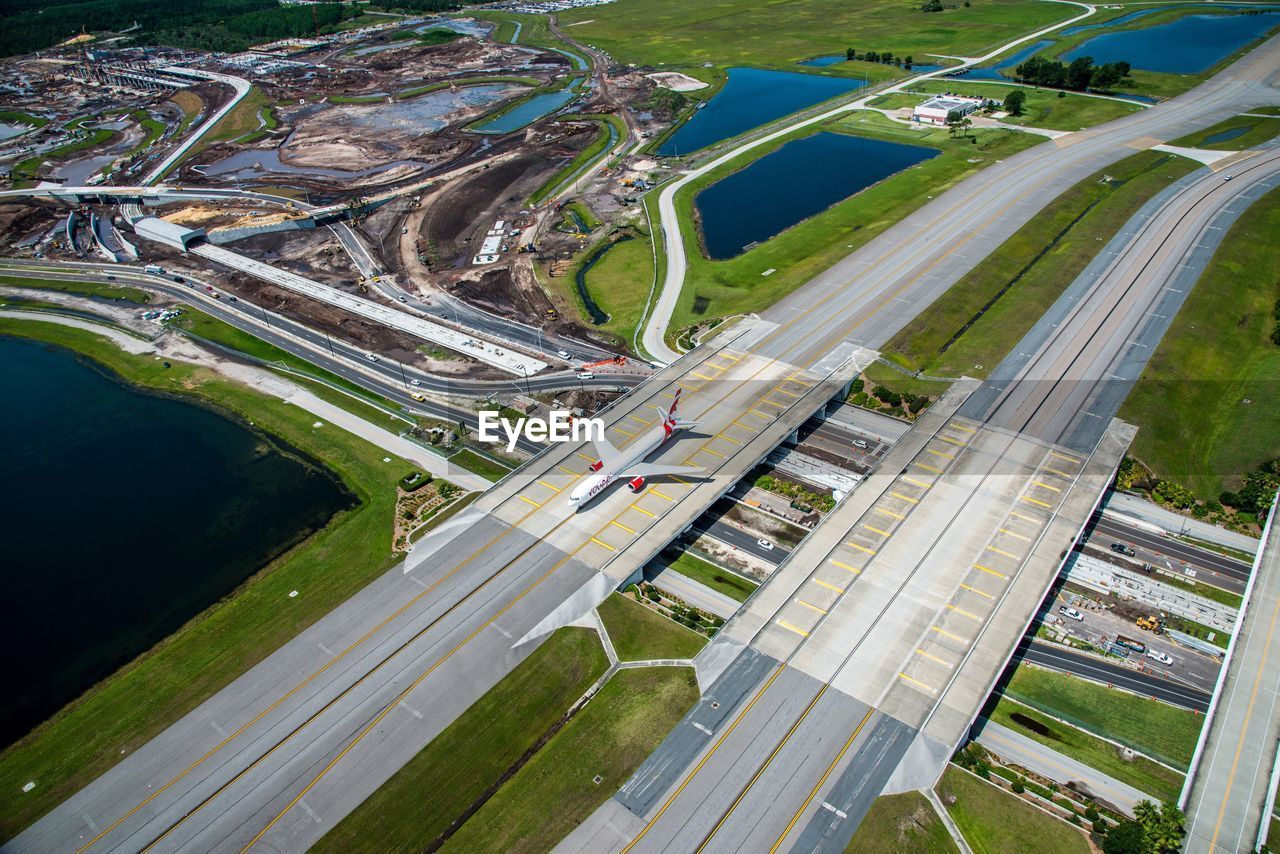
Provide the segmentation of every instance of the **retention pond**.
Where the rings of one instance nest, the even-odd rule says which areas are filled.
[[[0,389],[0,440],[7,451],[0,472],[0,503],[4,511],[6,556],[0,568],[7,606],[0,637],[13,654],[3,657],[2,673],[10,688],[0,706],[0,743],[8,744],[225,595],[276,556],[327,523],[334,513],[353,505],[353,498],[330,473],[281,449],[261,435],[206,408],[179,400],[142,393],[65,350],[25,340],[0,337],[0,359],[7,368]]]
[[[908,167],[937,156],[936,149],[829,132],[822,132],[791,142],[699,192],[694,201],[707,254],[715,260],[728,259],[880,181]]]

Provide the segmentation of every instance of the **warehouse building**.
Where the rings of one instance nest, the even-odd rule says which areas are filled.
[[[929,99],[915,108],[912,119],[917,122],[944,126],[950,122],[957,121],[980,108],[987,100],[983,98],[953,95],[941,95]]]

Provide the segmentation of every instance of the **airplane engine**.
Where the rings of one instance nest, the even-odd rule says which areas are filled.
[[[643,489],[645,482],[645,477],[637,477],[628,482],[628,488],[634,493],[638,493]]]
[[[597,472],[601,470],[603,466],[603,460],[597,460],[589,465],[589,470],[592,472]]]

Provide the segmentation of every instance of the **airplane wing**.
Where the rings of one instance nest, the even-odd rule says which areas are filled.
[[[619,475],[627,477],[652,477],[660,475],[677,474],[687,474],[700,473],[702,469],[695,466],[665,465],[640,462],[628,468],[626,472]]]
[[[618,451],[602,434],[594,443],[601,460],[606,466],[620,455]]]

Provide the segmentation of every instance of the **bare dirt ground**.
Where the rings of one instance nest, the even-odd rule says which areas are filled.
[[[0,245],[12,247],[24,238],[44,233],[55,226],[58,220],[66,217],[68,209],[48,201],[23,201],[8,201],[0,204]]]

